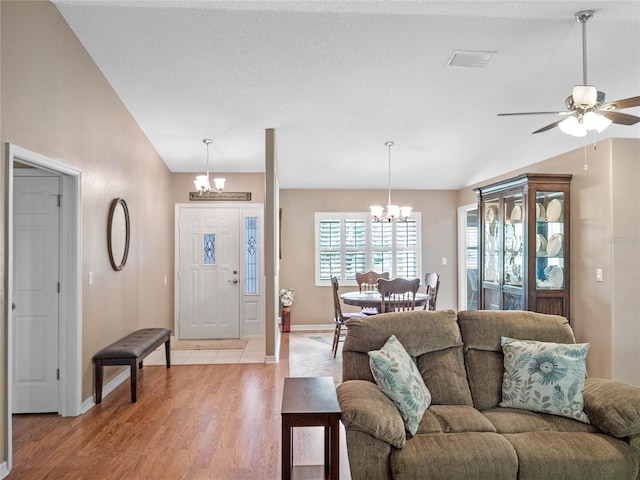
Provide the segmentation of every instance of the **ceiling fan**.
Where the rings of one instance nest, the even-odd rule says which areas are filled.
[[[575,20],[582,24],[583,81],[583,85],[575,85],[571,94],[565,99],[566,111],[502,113],[497,116],[532,115],[537,114],[553,114],[566,117],[532,132],[534,134],[544,132],[557,126],[565,133],[580,137],[585,136],[588,130],[595,130],[599,133],[612,123],[627,125],[632,125],[640,121],[640,117],[615,111],[615,110],[640,106],[640,96],[632,97],[611,102],[605,103],[605,93],[597,90],[595,86],[588,85],[587,78],[586,39],[586,24],[594,15],[594,10],[586,10],[575,13]]]

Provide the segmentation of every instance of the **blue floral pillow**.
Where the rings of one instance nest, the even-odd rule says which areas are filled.
[[[500,337],[504,355],[504,370],[501,407],[518,408],[568,417],[586,423],[591,423],[583,410],[583,391],[586,374],[586,356],[590,345],[586,343],[582,344],[563,344],[525,340],[518,340],[506,337]]]
[[[371,371],[378,386],[393,402],[398,409],[404,422],[406,429],[411,435],[415,434],[426,409],[431,405],[431,395],[424,382],[414,361],[394,335],[392,335],[381,349],[368,352]]]

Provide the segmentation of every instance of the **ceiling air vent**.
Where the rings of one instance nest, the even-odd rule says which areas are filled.
[[[448,66],[466,67],[481,68],[485,67],[492,57],[497,52],[470,51],[460,50],[455,50],[450,57],[447,63]]]

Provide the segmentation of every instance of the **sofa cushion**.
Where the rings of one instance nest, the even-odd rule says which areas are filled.
[[[342,421],[347,429],[354,429],[366,433],[392,445],[397,448],[401,448],[405,443],[406,437],[404,424],[398,410],[388,397],[383,393],[377,385],[368,381],[358,380],[351,380],[340,384],[337,388],[338,398],[342,413]]]
[[[343,346],[343,381],[354,379],[374,381],[369,365],[368,351],[380,349],[391,335],[395,335],[411,356],[415,358],[426,386],[432,394],[432,403],[443,404],[461,404],[472,405],[471,395],[467,381],[462,353],[462,341],[455,311],[450,310],[433,311],[417,310],[376,315],[365,319],[348,320],[348,333]]]
[[[389,457],[391,476],[395,480],[436,479],[461,480],[514,480],[518,474],[518,459],[512,447],[500,434],[480,432],[476,433],[427,434],[417,435],[408,441],[401,450],[392,449]]]
[[[431,405],[424,415],[416,434],[427,433],[452,433],[475,432],[496,432],[496,430],[489,420],[473,407],[465,405]]]
[[[600,432],[595,426],[563,417],[555,415],[516,409],[497,407],[497,408],[481,412],[482,414],[494,426],[498,433],[521,433],[537,431],[585,432]]]
[[[604,479],[635,480],[638,472],[638,458],[632,447],[623,441],[603,434],[571,432],[539,432],[503,435],[513,446],[519,459],[518,479],[573,480],[600,480]]]
[[[560,316],[520,311],[479,311],[458,311],[458,322],[464,344],[464,358],[473,404],[478,410],[482,411],[497,407],[502,399],[503,357],[500,336],[558,343],[575,343],[573,332],[566,318]]]
[[[416,362],[421,375],[432,396],[432,404],[463,405],[473,406],[465,369],[462,350],[462,346],[456,346],[445,349],[424,354],[416,358]]]
[[[374,379],[382,391],[391,399],[398,409],[404,422],[406,430],[413,435],[416,431],[424,413],[431,403],[431,396],[419,372],[415,363],[395,336],[392,334],[380,350],[375,350],[368,353],[370,360],[370,366]]]
[[[501,406],[523,409],[565,416],[589,424],[589,420],[583,409],[583,391],[586,372],[586,357],[590,344],[562,344],[551,342],[541,342],[526,340],[518,340],[503,336],[501,341],[504,354],[504,371]]]

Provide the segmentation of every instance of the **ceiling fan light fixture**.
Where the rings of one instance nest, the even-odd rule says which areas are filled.
[[[574,115],[568,117],[564,120],[559,123],[558,126],[563,133],[571,135],[578,137],[582,137],[586,135],[587,129],[584,124],[579,121]]]
[[[591,111],[586,113],[583,117],[582,122],[587,130],[595,130],[600,133],[606,129],[612,122],[610,119],[593,111]]]
[[[572,94],[574,105],[584,109],[592,108],[596,103],[598,95],[597,90],[595,86],[587,85],[574,85]]]

